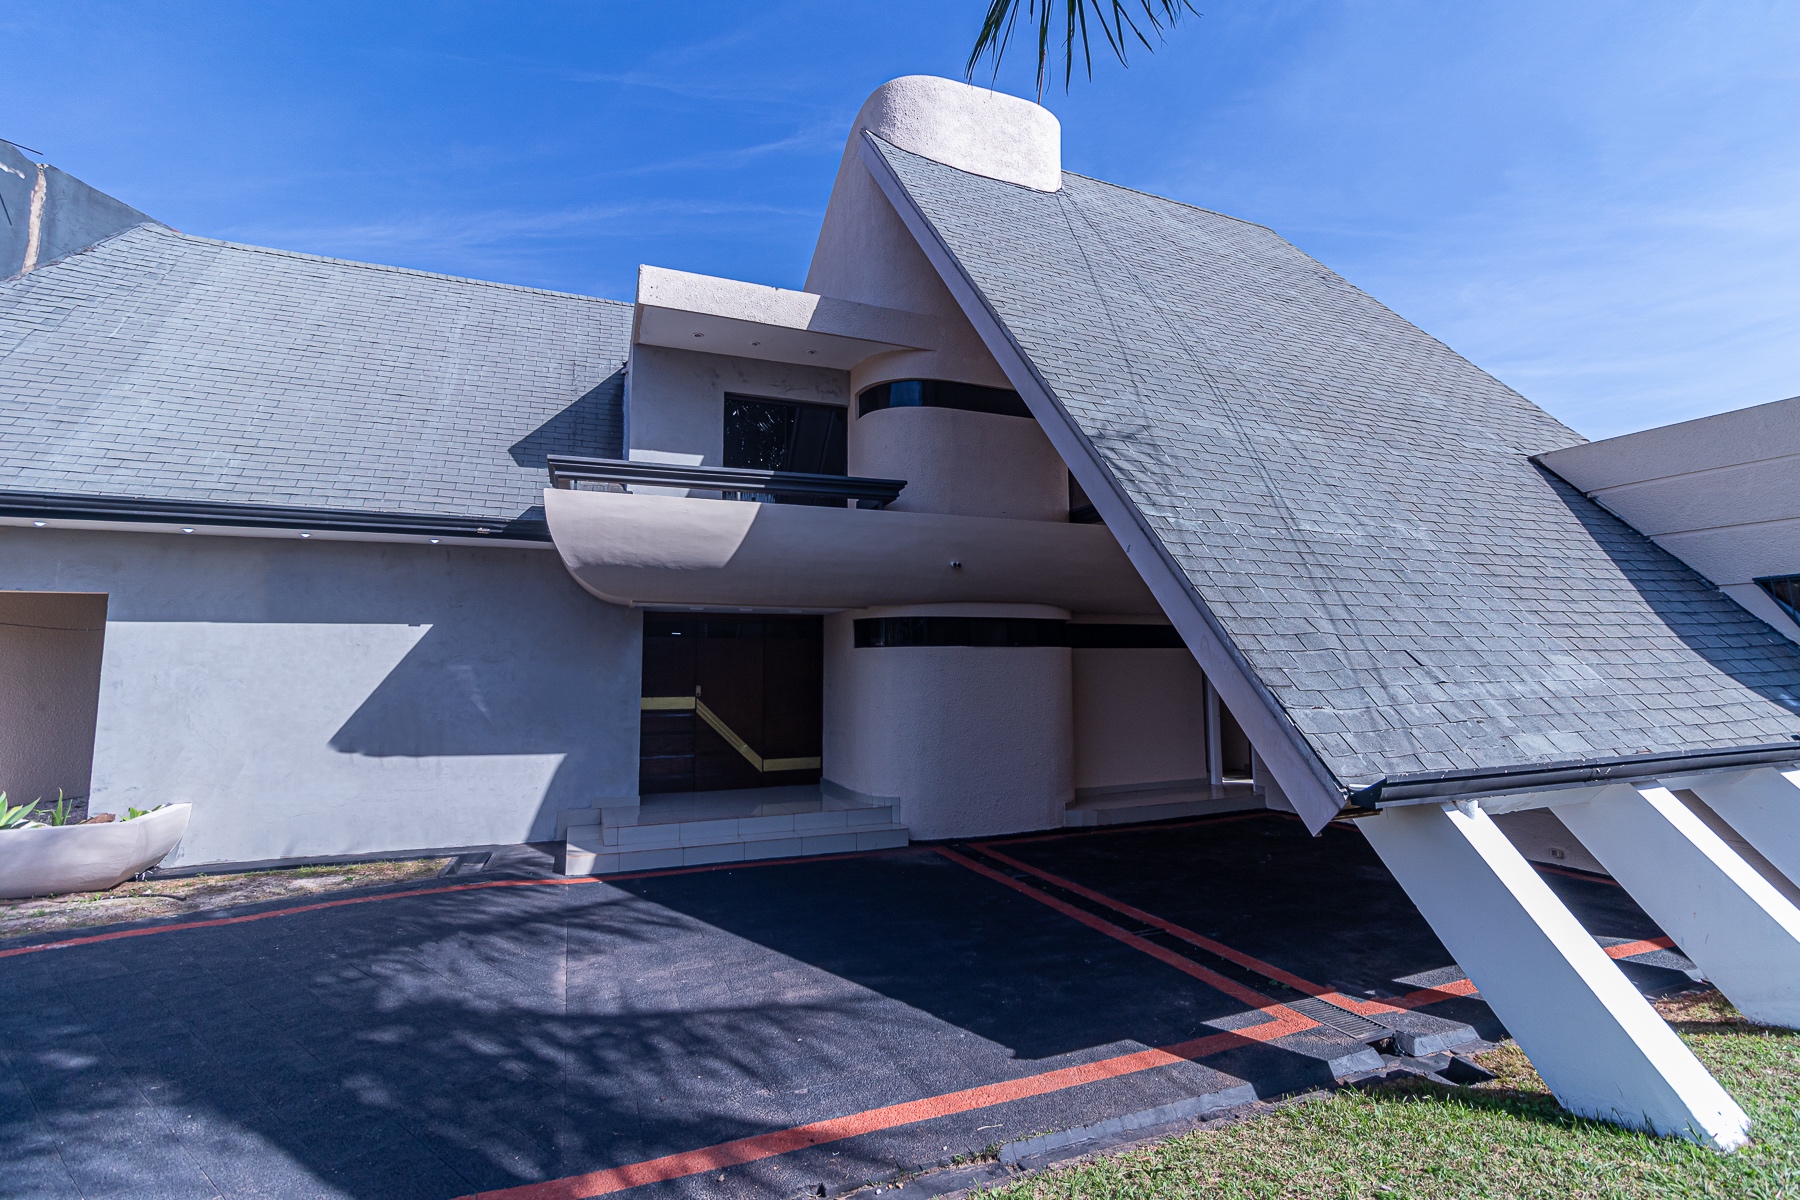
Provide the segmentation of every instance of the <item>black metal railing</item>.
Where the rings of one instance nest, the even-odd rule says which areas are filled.
[[[730,499],[769,500],[779,503],[814,503],[853,500],[858,507],[879,509],[896,500],[907,481],[818,474],[642,462],[559,455],[549,455],[547,461],[552,488],[570,489],[582,484],[683,488],[691,490],[718,491]]]

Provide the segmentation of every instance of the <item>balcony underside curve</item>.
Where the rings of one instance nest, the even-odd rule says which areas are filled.
[[[1107,527],[1057,522],[757,503],[556,489],[545,491],[545,509],[552,536],[568,570],[587,591],[611,603],[833,609],[929,603],[1042,603],[1077,612],[1154,615],[1161,610]]]

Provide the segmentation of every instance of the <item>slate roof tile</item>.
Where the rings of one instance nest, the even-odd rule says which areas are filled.
[[[622,368],[628,348],[631,307],[617,302],[219,242],[145,223],[0,286],[0,490],[281,505],[498,519],[518,517],[540,503],[548,452],[618,456],[622,429]]]
[[[1683,565],[1530,459],[1581,439],[1543,411],[1263,227],[1070,173],[1052,194],[968,174],[877,142],[876,149],[1234,643],[1339,783],[1352,788],[1407,770],[1471,768],[1780,742],[1800,728],[1800,650]]]

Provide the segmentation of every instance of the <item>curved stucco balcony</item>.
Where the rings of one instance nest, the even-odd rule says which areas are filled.
[[[836,609],[928,603],[1040,603],[1082,613],[1155,614],[1161,611],[1125,553],[1104,525],[554,489],[547,489],[544,503],[551,534],[564,563],[581,586],[603,600],[622,605],[669,605],[804,609]]]

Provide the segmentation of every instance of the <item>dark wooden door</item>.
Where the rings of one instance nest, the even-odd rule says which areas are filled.
[[[801,616],[751,617],[649,613],[645,614],[640,765],[640,794],[703,791],[817,782],[822,736],[822,618]]]

